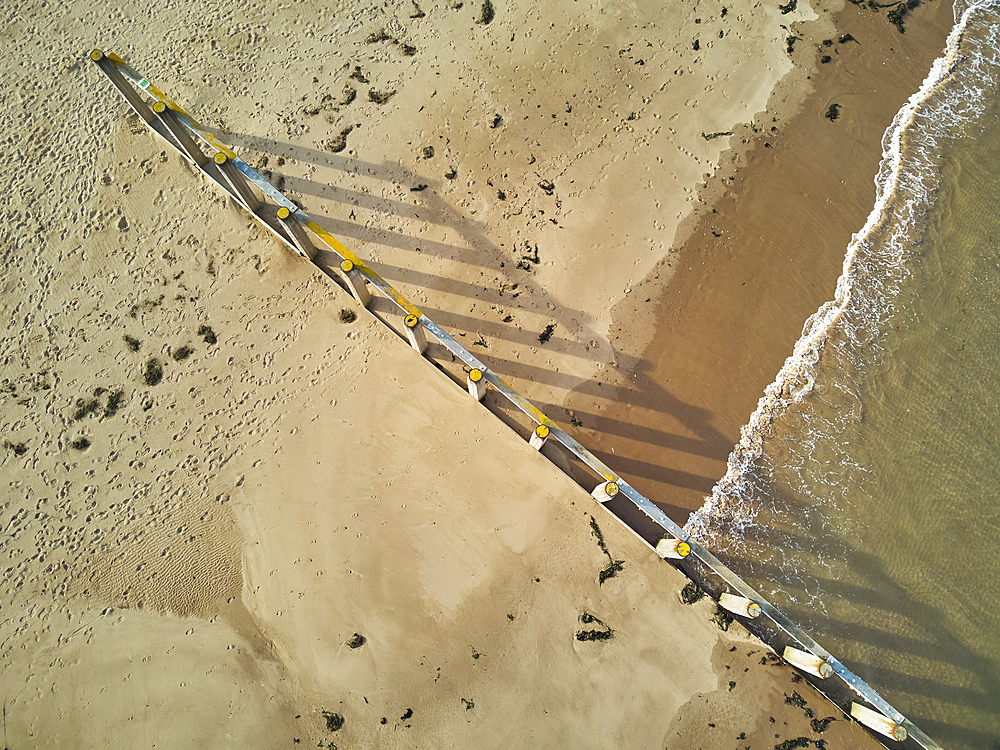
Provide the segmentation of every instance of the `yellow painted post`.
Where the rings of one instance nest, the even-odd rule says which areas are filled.
[[[617,495],[620,489],[616,482],[607,481],[597,486],[591,494],[594,499],[601,503],[607,502]]]
[[[540,424],[534,430],[530,439],[529,444],[537,450],[541,450],[547,439],[550,433],[550,428],[544,424]]]
[[[283,206],[277,210],[277,216],[286,229],[292,241],[299,253],[311,261],[317,256],[318,250],[309,239],[304,228],[300,222],[292,216],[292,212],[287,207]]]
[[[722,593],[719,599],[719,606],[734,614],[752,619],[758,617],[761,612],[759,605],[746,598],[736,596],[726,593]]]
[[[343,279],[348,286],[358,303],[367,308],[371,301],[371,295],[368,289],[367,282],[357,269],[352,261],[345,259],[340,265],[341,275]]]
[[[784,649],[783,658],[794,666],[814,676],[824,679],[831,677],[833,673],[833,669],[831,665],[823,659],[807,652],[788,646]]]
[[[100,49],[94,49],[90,55],[91,60],[96,63],[122,95],[137,114],[148,124],[153,125],[154,115],[143,98],[133,86],[127,82],[121,72],[112,60],[107,57]]]
[[[674,538],[667,537],[660,540],[656,546],[656,552],[659,557],[666,559],[682,559],[688,556],[691,550],[690,546],[687,542]]]
[[[198,167],[203,169],[209,161],[209,157],[205,154],[195,142],[188,130],[177,116],[175,111],[161,101],[157,101],[153,106],[153,111],[177,142],[178,146]]]
[[[487,382],[484,378],[484,374],[482,370],[475,368],[468,373],[467,381],[468,393],[481,402],[485,396],[487,388]]]
[[[423,327],[418,316],[410,314],[406,317],[404,321],[407,336],[412,347],[421,355],[427,350],[427,341]]]
[[[851,709],[851,716],[869,728],[886,736],[898,741],[904,741],[908,735],[906,728],[878,712],[857,703],[852,702]]]
[[[251,212],[256,213],[261,207],[261,202],[253,192],[242,173],[225,153],[220,152],[215,155],[214,160],[218,168],[226,187],[228,187],[231,194]]]

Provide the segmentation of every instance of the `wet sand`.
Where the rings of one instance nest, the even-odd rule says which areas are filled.
[[[583,441],[680,524],[699,506],[726,469],[726,460],[761,395],[791,351],[806,319],[832,296],[851,234],[861,228],[874,202],[874,179],[881,156],[881,137],[900,107],[917,88],[942,48],[952,25],[951,7],[943,2],[919,7],[902,35],[881,15],[849,4],[838,17],[833,45],[818,52],[834,58],[811,76],[815,89],[792,121],[754,145],[710,213],[704,215],[672,262],[674,273],[666,287],[650,300],[656,316],[655,333],[638,363],[620,377],[615,398],[605,402],[575,393],[567,402],[587,430]],[[795,54],[809,55],[822,46],[822,38],[798,40]],[[633,310],[623,303],[614,319],[625,337]],[[842,106],[835,122],[823,116],[833,102]],[[843,34],[850,34],[856,41],[837,43]]]

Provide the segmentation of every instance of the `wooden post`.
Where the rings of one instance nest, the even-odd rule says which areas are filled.
[[[484,374],[482,370],[475,368],[469,372],[467,379],[467,385],[469,393],[479,401],[482,401],[486,393],[487,387],[487,382],[484,378]]]
[[[856,703],[852,702],[851,709],[851,716],[869,728],[886,736],[898,741],[904,741],[908,735],[906,728],[878,712]]]
[[[529,444],[535,449],[540,451],[547,439],[550,433],[550,428],[544,424],[540,424],[535,428],[529,441]]]
[[[209,157],[197,145],[188,130],[180,120],[175,111],[161,101],[154,104],[153,111],[177,142],[179,148],[198,168],[203,169],[209,161]]]
[[[355,266],[351,260],[346,259],[340,264],[341,274],[342,278],[348,286],[358,303],[367,308],[371,300],[371,295],[367,286],[367,282]]]
[[[761,611],[759,605],[746,598],[736,596],[726,593],[722,593],[719,599],[719,606],[734,614],[752,619],[759,616]]]
[[[607,502],[617,495],[620,489],[616,482],[607,481],[597,486],[592,493],[592,497],[596,500],[601,503]]]
[[[412,347],[421,355],[427,350],[427,341],[423,327],[418,316],[411,314],[406,317],[404,322],[408,339]]]
[[[659,557],[666,559],[683,559],[690,553],[691,549],[688,543],[679,539],[666,537],[660,540],[656,546],[656,552]]]
[[[784,649],[783,658],[794,666],[814,676],[824,679],[829,678],[833,673],[833,669],[831,665],[821,658],[807,652],[788,646]]]
[[[154,116],[144,99],[131,84],[127,82],[121,72],[112,60],[107,57],[101,50],[96,49],[91,52],[90,57],[100,68],[119,91],[133,109],[145,122],[151,126],[154,120]]]
[[[262,205],[260,201],[251,189],[244,175],[228,157],[225,153],[220,152],[215,155],[214,159],[224,182],[230,193],[252,213],[256,213]]]
[[[277,210],[277,217],[282,223],[286,229],[292,241],[299,253],[311,261],[317,256],[318,250],[309,239],[304,228],[300,222],[293,216],[291,211],[287,207],[283,206]]]

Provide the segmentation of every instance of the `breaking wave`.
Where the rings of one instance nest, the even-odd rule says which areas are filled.
[[[948,38],[944,54],[938,58],[920,88],[899,111],[883,138],[883,157],[876,180],[876,202],[862,230],[850,241],[835,296],[806,321],[802,335],[772,384],[767,387],[728,461],[728,469],[702,507],[690,516],[685,530],[723,550],[744,536],[763,506],[774,501],[769,492],[774,473],[800,478],[814,496],[819,485],[834,493],[845,473],[865,471],[862,461],[830,446],[845,439],[864,414],[859,392],[862,375],[883,360],[892,338],[886,334],[892,323],[906,317],[921,240],[939,183],[942,154],[948,144],[975,131],[985,97],[996,95],[993,73],[1000,68],[1000,2],[960,3],[956,3],[957,22]]]

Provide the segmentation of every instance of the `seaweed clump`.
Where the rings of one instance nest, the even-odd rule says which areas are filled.
[[[624,560],[609,560],[608,564],[599,572],[599,585],[603,585],[604,582],[609,579],[617,576],[617,574],[623,570],[624,564]]]
[[[800,738],[786,740],[774,746],[775,750],[792,750],[795,748],[807,748],[810,744],[809,738],[803,737],[798,737]]]
[[[691,605],[699,601],[706,595],[704,590],[700,588],[695,582],[690,582],[684,586],[680,593],[681,602]]]
[[[368,93],[368,101],[381,105],[385,104],[395,95],[396,91],[392,90],[380,92],[373,88],[371,88]]]
[[[479,17],[476,22],[478,24],[487,25],[494,20],[495,14],[495,10],[491,0],[483,0]]]
[[[160,383],[163,377],[163,370],[162,365],[156,357],[151,357],[145,364],[142,375],[143,381],[147,386],[154,386]]]
[[[97,398],[80,398],[76,400],[71,416],[72,420],[78,421],[87,416],[98,413],[101,409],[100,404]],[[95,396],[99,396],[104,390],[98,388],[95,392]]]
[[[575,638],[579,641],[604,641],[612,639],[614,635],[612,630],[582,630],[576,633]]]
[[[206,344],[213,345],[217,343],[217,337],[212,328],[208,325],[202,324],[197,328],[197,335],[201,336]]]
[[[725,610],[720,607],[717,607],[716,611],[711,619],[723,632],[727,631],[734,620],[734,618]]]
[[[344,717],[337,713],[324,711],[322,713],[326,721],[328,731],[335,732],[342,728],[345,722]]]
[[[103,409],[103,417],[111,417],[118,411],[124,402],[125,398],[125,394],[123,390],[117,390],[109,394]]]
[[[918,7],[921,0],[908,0],[897,4],[893,9],[888,12],[887,17],[889,21],[895,25],[900,33],[905,33],[905,19],[908,13]]]
[[[354,128],[354,125],[349,125],[327,143],[327,150],[333,153],[338,153],[344,150],[347,144],[347,138]]]
[[[15,443],[9,441],[5,441],[3,446],[12,452],[17,456],[23,456],[28,450],[26,443],[22,442]]]
[[[581,622],[587,625],[596,623],[601,629],[580,630],[575,635],[575,639],[582,642],[597,642],[611,640],[614,636],[614,631],[601,620],[585,611],[580,618]]]
[[[841,106],[837,103],[832,103],[827,110],[823,116],[830,120],[834,121],[838,119],[840,115]]]
[[[834,717],[828,717],[824,719],[811,719],[810,725],[813,732],[818,733],[823,733],[835,719]]]

